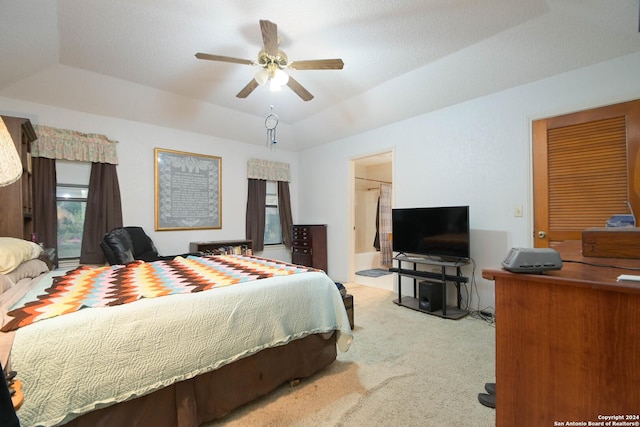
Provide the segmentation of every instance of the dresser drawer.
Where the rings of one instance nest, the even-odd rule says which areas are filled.
[[[309,254],[295,253],[295,251],[292,255],[292,263],[298,265],[300,265],[310,267],[314,267],[313,263],[313,259],[311,255]]]
[[[306,255],[312,255],[313,252],[311,247],[305,247],[293,246],[292,249],[293,254]]]
[[[312,238],[312,234],[307,231],[305,231],[301,230],[297,231],[294,229],[292,234],[294,234],[292,236],[294,240],[311,240]]]
[[[308,248],[312,246],[312,244],[311,240],[293,240],[292,245],[292,247],[297,248]]]

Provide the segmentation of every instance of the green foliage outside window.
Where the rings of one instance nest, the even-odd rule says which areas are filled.
[[[57,185],[57,231],[58,253],[59,259],[68,259],[79,258],[80,254],[84,225],[86,206],[87,187]]]

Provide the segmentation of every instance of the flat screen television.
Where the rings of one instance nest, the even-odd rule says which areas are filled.
[[[392,210],[392,247],[394,252],[410,255],[421,255],[444,261],[470,258],[469,206],[449,206],[443,207],[397,208]]]

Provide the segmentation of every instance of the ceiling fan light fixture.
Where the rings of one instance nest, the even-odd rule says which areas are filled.
[[[258,73],[260,80],[258,79],[258,75],[256,75],[256,80],[260,85],[260,81],[263,80],[265,75],[267,76],[269,83],[269,88],[271,92],[280,91],[282,87],[286,85],[289,79],[288,74],[279,68],[275,62],[271,62],[262,70]],[[264,80],[266,84],[267,80]]]
[[[261,70],[257,72],[254,78],[258,84],[262,86],[263,85],[269,80],[270,76],[268,71],[266,68],[262,68]]]
[[[280,69],[277,69],[274,73],[272,80],[274,80],[278,85],[282,86],[286,85],[289,79],[289,77],[287,73]]]
[[[269,88],[271,92],[276,92],[281,90],[282,86],[283,85],[278,84],[278,83],[275,79],[271,78],[269,82]]]

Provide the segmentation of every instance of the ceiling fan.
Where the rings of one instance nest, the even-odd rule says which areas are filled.
[[[204,53],[196,53],[196,58],[217,61],[260,66],[261,70],[254,77],[236,96],[240,98],[246,98],[259,85],[268,84],[272,91],[280,90],[285,84],[290,88],[301,98],[305,101],[313,100],[313,95],[297,81],[286,73],[284,69],[305,70],[323,70],[342,69],[344,65],[342,59],[328,59],[293,61],[289,61],[286,54],[278,48],[279,44],[276,24],[267,20],[259,20],[264,46],[258,55],[257,61]]]

